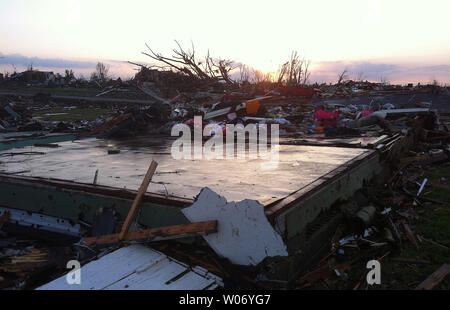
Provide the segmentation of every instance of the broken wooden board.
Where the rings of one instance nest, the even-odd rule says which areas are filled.
[[[156,161],[152,161],[143,180],[138,192],[129,211],[129,212],[120,232],[119,237],[120,239],[124,239],[136,215],[136,213],[139,207],[143,197],[147,190],[151,180],[155,172],[158,165]]]
[[[404,221],[400,222],[402,223],[404,230],[409,241],[414,245],[416,249],[419,249],[418,242],[417,244],[416,238],[414,234],[407,223]]]
[[[444,279],[450,272],[450,264],[443,264],[442,266],[433,273],[418,286],[417,285],[416,290],[430,290],[432,289]]]
[[[82,244],[87,246],[91,246],[95,244],[112,244],[117,243],[120,241],[127,241],[138,240],[155,241],[168,240],[178,238],[183,238],[196,235],[200,233],[209,234],[217,231],[217,221],[210,221],[191,223],[187,224],[170,226],[129,232],[122,238],[117,234],[105,235],[96,237],[92,237],[83,239]]]
[[[4,262],[0,267],[0,272],[11,273],[15,273],[38,272],[47,269],[64,268],[66,263],[72,254],[69,248],[65,247],[51,247],[49,248],[33,249],[27,253],[21,254],[11,257],[7,263]]]
[[[232,263],[242,265],[256,265],[262,261],[267,257],[280,256],[288,256],[286,246],[280,236],[274,229],[268,221],[264,212],[264,206],[257,201],[253,200],[245,200],[238,202],[232,202],[228,203],[224,197],[220,196],[208,188],[204,188],[197,197],[193,205],[182,210],[183,214],[192,222],[211,220],[218,220],[218,233],[204,236],[205,239],[218,255],[228,258]]]

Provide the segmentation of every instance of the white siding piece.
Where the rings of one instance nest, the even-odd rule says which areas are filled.
[[[188,287],[192,290],[202,290],[214,283],[214,280],[209,279],[202,277],[194,272],[190,272],[185,275],[167,286],[171,290],[183,290],[183,288]]]
[[[123,279],[122,279],[112,284],[105,289],[110,290],[115,290],[134,289],[141,290],[145,289],[152,290],[161,290],[167,288],[166,282],[172,279],[178,275],[186,271],[185,267],[179,264],[170,261],[166,259],[160,260],[160,262],[141,272],[136,272]]]
[[[264,213],[264,206],[257,201],[253,200],[244,200],[236,203],[234,202],[227,203],[225,198],[217,194],[208,188],[203,188],[193,205],[182,210],[183,214],[192,222],[214,220],[218,220],[218,232],[204,236],[205,239],[218,255],[228,258],[232,263],[242,265],[258,265],[265,257],[282,256],[287,256],[288,254],[286,247],[280,235],[276,232],[268,221]]]
[[[203,277],[208,278],[214,279],[217,283],[221,283],[222,281],[223,280],[219,277],[213,274],[208,270],[200,266],[196,266],[192,268],[192,272],[193,271]],[[221,284],[222,286],[224,285],[222,284]]]
[[[118,290],[124,290],[128,289],[137,290],[183,290],[187,289],[192,290],[201,290],[216,282],[213,280],[207,279],[187,269],[183,266],[173,261],[167,260],[161,264],[142,273],[135,273],[126,278],[119,281],[108,287],[107,289]],[[174,281],[169,283],[172,279]]]
[[[81,285],[71,285],[67,284],[65,275],[38,288],[38,290],[98,290],[102,289],[113,290],[158,290],[177,289],[194,290],[207,288],[217,286],[217,277],[213,276],[207,277],[194,273],[189,266],[176,261],[163,254],[152,249],[141,245],[132,245],[117,250],[83,266],[81,269]],[[172,283],[168,283],[171,279]]]
[[[45,215],[37,213],[29,213],[26,211],[7,208],[0,207],[0,216],[6,212],[10,213],[8,221],[12,223],[16,223],[19,225],[63,234],[73,236],[80,236],[80,229],[81,229],[79,224],[71,225],[69,221],[67,220]]]

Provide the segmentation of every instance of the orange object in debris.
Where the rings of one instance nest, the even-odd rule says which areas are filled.
[[[114,127],[119,125],[132,118],[134,114],[130,113],[126,113],[128,114],[122,114],[115,117],[111,120],[96,127],[90,132],[80,135],[80,137],[92,136],[95,135],[104,133]]]
[[[256,114],[258,111],[260,107],[260,104],[259,99],[254,99],[246,102],[246,113],[250,115]]]
[[[317,126],[319,127],[315,127],[314,130],[315,133],[323,133],[325,128],[324,126]]]

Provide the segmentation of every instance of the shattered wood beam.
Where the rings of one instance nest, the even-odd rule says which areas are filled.
[[[143,181],[135,198],[125,221],[122,227],[122,229],[119,235],[119,239],[123,239],[128,232],[129,228],[131,225],[140,204],[144,195],[147,190],[151,180],[155,172],[158,165],[155,161],[152,161],[145,176]]]
[[[444,279],[450,272],[450,265],[448,264],[443,264],[441,267],[434,272],[426,279],[420,284],[416,287],[416,290],[430,290],[432,289]]]
[[[426,238],[420,235],[421,236],[419,236],[421,240],[425,241],[431,244],[447,250],[449,250],[450,248],[446,246],[429,239]]]
[[[189,237],[201,233],[208,234],[217,232],[217,221],[211,221],[197,222],[186,224],[156,228],[132,232],[128,232],[123,238],[120,238],[119,234],[106,235],[97,237],[91,237],[83,239],[82,244],[87,246],[91,246],[95,244],[112,244],[117,243],[122,240],[123,241],[143,240],[150,241],[157,241]]]

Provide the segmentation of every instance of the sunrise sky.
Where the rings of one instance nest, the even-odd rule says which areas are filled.
[[[409,1],[397,0],[378,0],[252,1],[248,0],[206,1],[158,1],[130,0],[126,1],[102,0],[0,0],[0,57],[0,72],[12,70],[12,64],[19,68],[32,63],[35,67],[57,71],[69,67],[80,73],[86,74],[94,69],[96,61],[106,61],[111,67],[111,72],[117,76],[130,76],[133,72],[133,67],[121,61],[150,62],[149,58],[139,53],[146,50],[145,42],[161,53],[171,53],[175,39],[187,47],[193,40],[198,56],[206,55],[207,48],[213,56],[235,60],[267,72],[276,71],[281,63],[287,60],[293,49],[312,61],[312,80],[332,82],[340,71],[347,67],[353,76],[363,72],[366,79],[376,80],[382,77],[394,82],[426,82],[436,79],[443,83],[450,83],[450,0]]]

